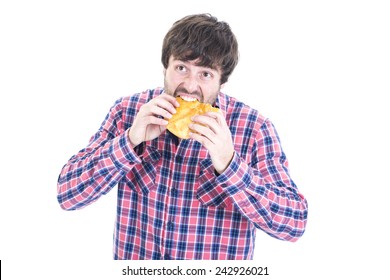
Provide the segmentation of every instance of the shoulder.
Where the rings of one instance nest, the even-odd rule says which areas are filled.
[[[137,93],[130,95],[121,97],[117,99],[111,109],[111,112],[115,112],[129,116],[134,115],[139,111],[140,107],[148,102],[152,99],[157,96],[163,92],[163,88],[156,88],[154,89],[148,89],[142,92]]]
[[[142,92],[127,96],[122,97],[117,99],[112,106],[109,113],[106,118],[106,122],[114,123],[118,126],[122,125],[126,129],[131,125],[137,113],[142,105],[146,103],[153,98],[162,93],[163,90],[160,87],[155,89],[149,89]]]
[[[148,89],[142,92],[127,96],[121,98],[116,101],[116,103],[119,103],[121,107],[126,108],[132,108],[136,110],[140,108],[139,107],[148,102],[155,97],[159,95],[163,92],[163,88],[156,88],[154,89]]]

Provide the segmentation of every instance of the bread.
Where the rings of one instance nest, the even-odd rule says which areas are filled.
[[[207,112],[218,112],[220,109],[212,107],[210,104],[205,103],[201,103],[197,100],[193,101],[187,101],[181,98],[180,96],[175,99],[179,102],[180,106],[176,108],[176,112],[168,121],[167,129],[172,133],[178,137],[184,139],[188,139],[190,131],[189,126],[192,122],[191,117],[195,115],[201,115]]]

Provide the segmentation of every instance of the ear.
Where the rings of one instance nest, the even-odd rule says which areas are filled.
[[[220,88],[223,89],[226,83],[222,84],[221,84]]]
[[[166,68],[163,68],[163,74],[165,77],[166,72]]]

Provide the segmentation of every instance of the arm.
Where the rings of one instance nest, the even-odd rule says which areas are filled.
[[[307,213],[308,209],[307,202],[290,177],[288,170],[288,165],[287,160],[282,150],[276,131],[269,120],[265,120],[255,137],[252,147],[249,163],[240,157],[237,152],[234,152],[233,157],[225,170],[218,176],[216,177],[211,167],[202,179],[203,186],[210,186],[213,181],[214,188],[206,187],[202,188],[198,191],[198,195],[201,201],[206,202],[214,199],[217,201],[228,199],[234,203],[242,214],[252,222],[256,227],[261,229],[273,237],[284,240],[295,241],[304,234],[307,218]]]
[[[252,151],[252,161],[250,166],[241,159],[236,154],[229,167],[217,180],[231,197],[242,213],[258,227],[274,237],[285,240],[296,241],[304,232],[307,220],[308,205],[303,195],[299,193],[296,186],[290,177],[288,170],[288,165],[287,160],[283,152],[276,132],[273,126],[269,121],[265,121],[261,128]]]
[[[62,208],[68,210],[74,210],[85,206],[91,203],[110,190],[137,164],[141,163],[141,159],[142,155],[138,156],[134,149],[138,145],[143,142],[159,136],[166,128],[167,121],[157,116],[161,115],[167,118],[171,117],[178,105],[176,100],[171,96],[152,91],[140,95],[134,96],[130,101],[118,100],[111,109],[98,132],[92,138],[88,146],[70,159],[68,163],[64,166],[58,180],[58,200]],[[131,123],[131,127],[125,131],[124,124],[124,119]],[[127,112],[129,115],[121,116]],[[153,98],[155,92],[157,96]]]
[[[127,133],[123,129],[121,100],[119,100],[111,109],[99,130],[91,139],[87,147],[72,157],[62,169],[58,179],[57,191],[58,193],[57,199],[63,209],[68,210],[73,210],[84,207],[98,199],[103,194],[105,194],[115,186],[119,181],[135,164],[140,162],[140,160],[131,147]]]

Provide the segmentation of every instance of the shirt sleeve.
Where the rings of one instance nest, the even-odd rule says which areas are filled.
[[[98,199],[102,195],[110,191],[133,166],[141,161],[137,155],[131,147],[126,131],[124,131],[121,118],[122,112],[121,100],[118,100],[109,112],[97,133],[91,139],[86,148],[82,150],[72,157],[62,169],[58,179],[57,190],[57,198],[61,207],[66,210],[73,210],[82,208]]]
[[[299,237],[303,235],[306,225],[308,212],[308,205],[306,200],[290,177],[288,169],[288,163],[285,155],[282,150],[277,132],[272,124],[269,120],[265,120],[258,133],[252,149],[251,163],[246,162],[236,153],[227,169],[215,179],[217,185],[222,189],[226,196],[230,198],[242,214],[248,218],[258,228],[272,236],[279,239],[291,241],[296,241]]]

